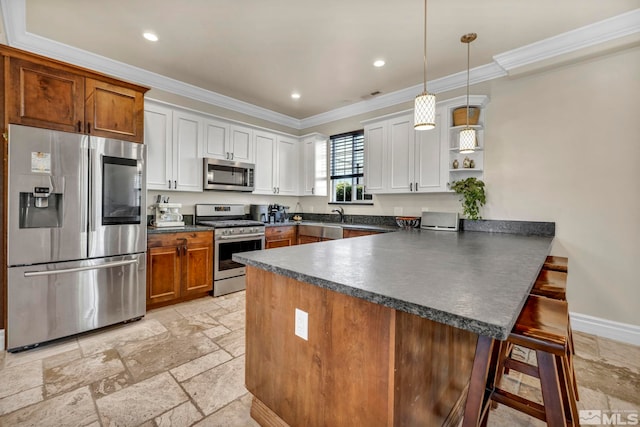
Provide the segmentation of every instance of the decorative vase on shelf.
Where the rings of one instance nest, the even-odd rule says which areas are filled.
[[[454,159],[453,163],[452,165],[453,169],[458,169],[459,165],[459,163],[458,159]]]
[[[469,167],[471,168],[475,168],[475,163],[473,159],[471,159],[469,163]]]
[[[463,166],[464,168],[468,168],[472,167],[470,165],[471,160],[467,157],[465,157],[463,161]]]

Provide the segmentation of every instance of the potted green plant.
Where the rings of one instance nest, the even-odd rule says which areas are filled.
[[[460,200],[462,201],[463,213],[467,219],[476,220],[482,218],[479,214],[480,207],[485,205],[486,201],[485,186],[484,182],[474,177],[470,177],[462,180],[454,181],[451,185],[451,189],[461,195]]]

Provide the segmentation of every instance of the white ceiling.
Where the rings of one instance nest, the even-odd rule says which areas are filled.
[[[297,119],[303,119],[362,101],[374,90],[387,94],[418,85],[422,82],[424,4],[422,0],[270,0],[188,0],[1,0],[8,31],[15,16],[10,9],[22,6],[26,12],[26,32],[109,58]],[[460,36],[469,32],[478,32],[478,38],[471,46],[471,68],[491,63],[496,55],[639,8],[640,0],[430,0],[428,4],[428,77],[430,81],[466,70],[466,46],[460,42]],[[142,31],[152,30],[161,38],[156,44],[141,38]],[[388,64],[380,69],[372,67],[373,60],[383,58]],[[290,98],[294,90],[303,95],[298,101]]]

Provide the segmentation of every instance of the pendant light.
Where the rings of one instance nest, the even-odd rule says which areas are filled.
[[[466,107],[466,126],[459,134],[459,152],[464,154],[468,153],[472,153],[475,151],[476,141],[476,130],[469,127],[469,93],[470,57],[470,43],[474,41],[477,37],[477,33],[469,33],[461,36],[461,42],[467,44],[467,78]]]
[[[435,128],[435,119],[436,99],[435,95],[427,92],[427,77],[426,77],[427,61],[427,0],[425,0],[424,5],[424,88],[422,93],[415,98],[414,113],[414,128],[417,130],[427,130]]]

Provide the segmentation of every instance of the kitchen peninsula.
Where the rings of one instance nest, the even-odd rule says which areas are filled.
[[[405,230],[398,232],[234,255],[234,260],[247,264],[246,321],[246,386],[253,395],[252,416],[263,425],[317,426],[340,425],[394,426],[407,425],[457,425],[461,419],[478,336],[505,339],[517,318],[533,283],[551,247],[554,233],[523,230],[525,234],[509,234],[509,223],[500,225],[500,232],[460,232]],[[521,232],[523,223],[515,223]]]

